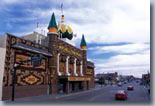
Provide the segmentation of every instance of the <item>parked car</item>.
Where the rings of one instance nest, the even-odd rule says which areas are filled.
[[[118,100],[126,100],[127,98],[127,92],[123,90],[118,90],[115,95],[115,99]]]
[[[134,90],[134,87],[132,86],[128,86],[127,90]]]
[[[124,83],[125,84],[127,84],[126,80]]]
[[[121,86],[122,86],[122,83],[120,82],[116,85]]]
[[[150,94],[150,86],[148,89],[148,93]]]
[[[140,85],[143,85],[143,82],[140,82]]]

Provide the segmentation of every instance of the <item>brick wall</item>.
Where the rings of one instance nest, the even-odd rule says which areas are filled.
[[[20,95],[20,97],[23,97],[26,95],[32,96],[33,95],[37,94],[37,95],[41,94],[46,94],[47,92],[48,74],[48,65],[46,61],[45,67],[47,68],[43,69],[41,68],[37,69],[32,67],[28,64],[25,65],[27,66],[19,67],[17,70],[16,77],[17,75],[16,86],[16,90],[19,92],[16,92],[15,97],[15,98],[18,97],[17,95]],[[5,89],[2,94],[3,94],[3,100],[10,99],[11,99],[11,95],[12,81],[12,77],[14,61],[14,52],[16,51],[17,54],[21,54],[23,56],[30,56],[30,57],[35,54],[34,53],[24,50],[23,50],[12,48],[12,45],[18,42],[37,48],[47,51],[48,51],[48,48],[45,47],[35,43],[28,40],[24,40],[24,39],[13,36],[8,34],[7,37],[6,50],[5,65],[3,85],[3,89]],[[35,86],[30,90],[28,91],[22,88],[26,88],[30,86]],[[35,90],[40,86],[44,86],[46,87],[42,87],[42,91]],[[48,57],[44,56],[45,61],[48,59],[46,58]],[[16,60],[17,62],[17,57]],[[38,94],[37,93],[35,92],[38,92]],[[36,86],[38,87],[35,87]]]
[[[6,49],[4,48],[0,48],[0,101],[2,98],[2,89],[3,81],[4,67],[5,59]]]

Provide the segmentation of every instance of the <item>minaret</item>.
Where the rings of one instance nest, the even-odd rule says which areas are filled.
[[[58,28],[56,22],[55,16],[53,12],[48,28],[50,34],[51,33],[57,34],[58,30]]]
[[[83,72],[84,76],[87,68],[87,52],[86,45],[87,47],[86,42],[84,36],[85,35],[82,35],[82,39],[81,42],[80,47],[82,51],[83,65]]]
[[[87,47],[86,42],[83,34],[82,36],[81,45],[80,43],[81,50],[85,50],[86,52],[86,45]]]
[[[58,89],[57,90],[58,86],[57,67],[57,52],[58,44],[57,46],[58,40],[58,28],[56,22],[55,16],[53,12],[48,28],[49,32],[48,33],[49,42],[48,43],[49,52],[52,53],[52,57],[49,58],[49,67],[48,65],[49,69],[50,76],[49,77],[49,81],[51,85],[50,86],[51,90],[50,88],[50,93],[55,94],[53,93],[57,93]]]
[[[80,46],[82,53],[82,60],[83,64],[82,62],[83,66],[83,75],[86,76],[87,66],[87,52],[86,45],[87,47],[86,42],[83,34],[82,37],[82,38]],[[85,91],[88,87],[87,86],[87,82],[85,81],[84,80],[83,85]]]

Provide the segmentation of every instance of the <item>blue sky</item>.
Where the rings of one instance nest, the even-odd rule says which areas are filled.
[[[6,32],[13,34],[17,36],[20,36],[32,33],[36,27],[36,23],[39,22],[39,28],[45,30],[47,33],[47,27],[51,16],[53,12],[55,13],[57,24],[60,20],[61,14],[60,6],[62,2],[63,4],[65,19],[65,23],[72,27],[74,33],[78,36],[74,37],[72,41],[67,41],[70,43],[78,47],[79,47],[82,35],[84,33],[88,48],[88,59],[94,62],[96,67],[95,69],[95,73],[109,72],[113,72],[117,71],[119,74],[128,75],[133,75],[137,77],[141,77],[141,74],[146,73],[150,68],[150,1],[148,0],[86,0],[53,0],[1,0],[0,7],[0,35],[2,35]]]

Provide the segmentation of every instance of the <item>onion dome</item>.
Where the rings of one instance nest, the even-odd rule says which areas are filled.
[[[62,33],[62,38],[68,38],[70,41],[73,37],[73,35],[72,28],[69,26],[64,24],[60,24],[62,25],[59,25],[58,31],[61,35]]]
[[[51,17],[51,18],[48,28],[49,32],[57,32],[58,27],[57,26],[55,17],[54,12]]]
[[[86,42],[83,34],[82,37],[82,38],[80,46],[82,50],[86,50],[86,45],[87,47]]]

